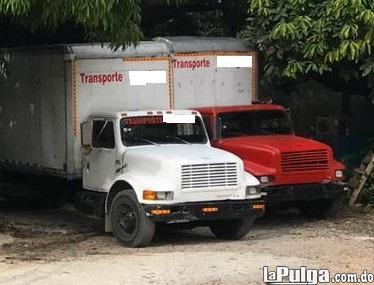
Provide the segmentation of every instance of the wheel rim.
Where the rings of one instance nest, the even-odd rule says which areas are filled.
[[[136,228],[137,222],[136,214],[134,210],[130,205],[125,205],[125,204],[120,206],[120,208],[118,212],[118,220],[120,228],[123,233],[127,235],[132,235],[134,232]]]

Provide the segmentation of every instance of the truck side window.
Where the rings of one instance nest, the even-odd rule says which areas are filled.
[[[114,135],[114,127],[113,122],[109,121],[99,120],[93,122],[93,147],[98,148],[114,148],[115,144]]]

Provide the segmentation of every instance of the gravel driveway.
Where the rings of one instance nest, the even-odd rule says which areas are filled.
[[[302,219],[297,212],[290,211],[273,213],[257,222],[250,234],[240,241],[227,241],[217,240],[205,227],[191,230],[164,232],[157,236],[151,247],[140,249],[122,248],[112,236],[101,232],[100,222],[81,215],[68,206],[58,210],[21,210],[16,207],[5,207],[0,215],[0,284],[168,284],[262,284],[262,266],[268,266],[272,268],[278,265],[287,265],[291,267],[327,268],[334,272],[353,272],[360,273],[365,269],[374,273],[374,210],[345,210],[337,220],[315,221]]]

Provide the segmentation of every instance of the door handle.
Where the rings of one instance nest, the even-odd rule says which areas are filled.
[[[86,165],[86,169],[89,170],[90,168],[90,162],[87,162]]]

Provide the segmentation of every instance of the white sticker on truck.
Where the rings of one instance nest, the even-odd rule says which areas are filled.
[[[252,56],[217,56],[217,67],[229,67],[233,68],[240,67],[252,67]]]
[[[166,77],[166,71],[130,71],[129,74],[130,85],[144,85],[158,83],[163,83],[165,84],[167,82]]]
[[[164,114],[163,117],[163,122],[168,123],[195,123],[195,115],[184,115],[168,114]]]

